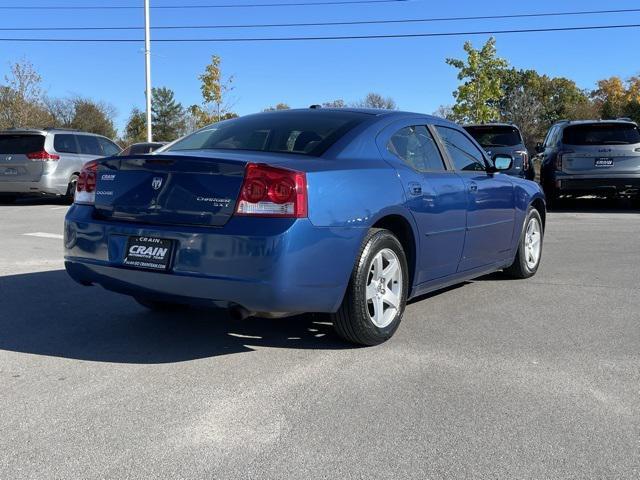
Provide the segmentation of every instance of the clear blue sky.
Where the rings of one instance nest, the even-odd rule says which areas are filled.
[[[224,72],[235,75],[235,110],[241,114],[252,113],[281,101],[297,108],[342,97],[347,101],[357,100],[371,90],[393,97],[402,109],[430,113],[440,105],[453,103],[452,92],[457,86],[456,71],[444,63],[445,57],[463,57],[462,44],[469,39],[479,46],[487,39],[486,35],[468,37],[425,38],[269,43],[217,43],[153,44],[153,86],[170,86],[184,106],[200,102],[198,77],[213,54],[222,56]],[[9,64],[24,57],[34,63],[44,80],[43,86],[54,96],[81,95],[109,102],[118,109],[117,126],[121,129],[132,107],[144,107],[144,67],[143,44],[43,44],[19,42],[0,42],[0,75],[7,72]],[[454,1],[414,0],[406,3],[360,5],[182,10],[152,10],[152,26],[248,23],[279,23],[414,18],[630,8],[640,7],[637,1],[625,0],[606,2],[593,0],[483,1],[462,0]],[[592,88],[598,79],[614,75],[625,77],[640,73],[639,55],[640,29],[532,34],[497,35],[498,53],[516,67],[531,68],[553,76],[565,76],[575,80],[581,88]],[[631,23],[640,23],[640,13],[571,17],[464,21],[421,24],[230,30],[154,31],[154,38],[202,37],[327,35],[481,30]],[[0,11],[0,27],[75,26],[137,26],[143,24],[143,11],[139,10],[83,11],[54,10]],[[142,32],[4,32],[0,36],[142,38]],[[4,5],[142,5],[142,0],[2,0]],[[272,3],[276,0],[151,0],[151,6],[187,4]]]

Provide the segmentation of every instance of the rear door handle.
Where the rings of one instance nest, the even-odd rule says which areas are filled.
[[[419,183],[415,182],[412,182],[408,184],[409,189],[409,193],[413,196],[418,196],[422,195],[422,187]]]
[[[469,190],[472,192],[476,192],[478,191],[478,187],[476,183],[474,182],[470,182],[469,186]]]

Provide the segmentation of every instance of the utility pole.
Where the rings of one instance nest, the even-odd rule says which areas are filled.
[[[147,141],[152,143],[152,122],[151,101],[152,97],[151,76],[151,61],[150,57],[151,53],[150,32],[150,9],[149,4],[150,0],[144,0],[145,26],[145,59],[146,81],[146,113],[147,135]]]

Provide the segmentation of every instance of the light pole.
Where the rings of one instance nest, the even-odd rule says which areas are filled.
[[[147,141],[152,143],[152,122],[151,101],[152,97],[151,76],[151,62],[150,57],[151,53],[150,32],[150,15],[149,0],[144,0],[145,26],[145,60],[146,82],[146,114],[147,136]]]

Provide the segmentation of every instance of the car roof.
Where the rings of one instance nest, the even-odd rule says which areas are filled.
[[[636,122],[629,119],[593,119],[591,120],[561,120],[555,123],[556,125],[560,125],[564,124],[565,126],[574,125],[604,124],[626,124],[637,125]]]
[[[514,124],[506,122],[488,122],[486,123],[475,123],[465,124],[464,123],[463,128],[472,127],[490,127],[494,126],[499,127],[509,127],[518,129],[518,127]]]
[[[0,134],[38,134],[45,135],[49,133],[73,133],[77,134],[94,136],[98,136],[102,137],[102,135],[97,134],[74,129],[56,128],[46,128],[42,129],[30,128],[8,128],[10,129],[1,130]]]
[[[379,117],[399,117],[397,118],[412,116],[428,117],[434,120],[441,120],[448,121],[445,119],[421,113],[398,110],[381,109],[371,108],[358,108],[354,107],[334,108],[329,108],[319,107],[317,108],[303,108],[280,110],[276,110],[264,112],[260,112],[252,115],[283,115],[295,113],[301,113],[306,112],[310,114],[320,114],[329,112],[336,113],[359,113]]]

